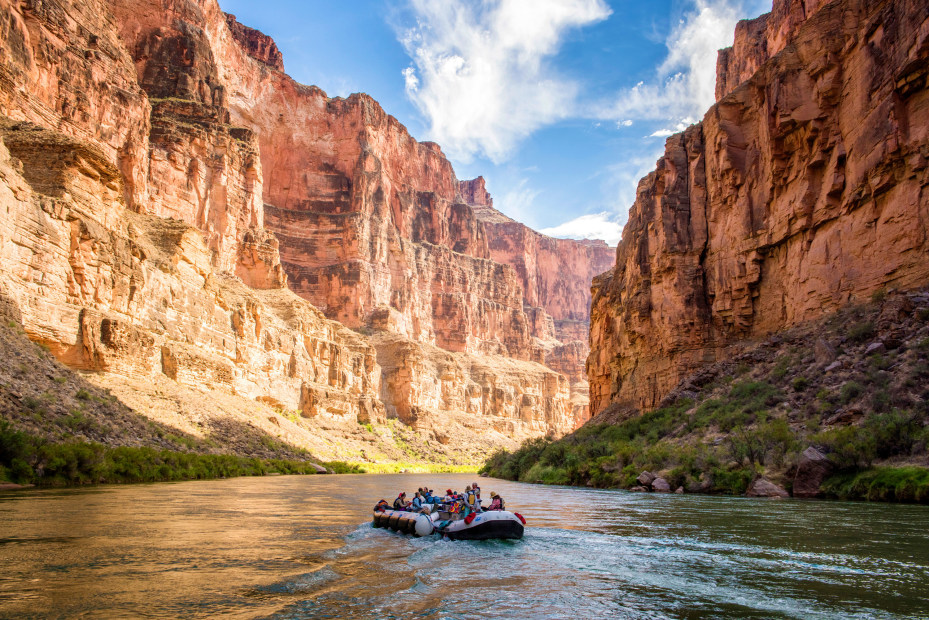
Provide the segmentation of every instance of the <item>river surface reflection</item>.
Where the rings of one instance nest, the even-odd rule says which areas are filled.
[[[0,617],[70,617],[467,618],[478,617],[582,618],[599,617],[654,618],[738,617],[743,618],[929,618],[929,508],[916,506],[662,495],[528,485],[482,478],[484,498],[494,489],[529,520],[523,541],[454,542],[412,538],[370,527],[370,509],[380,497],[391,501],[399,489],[463,487],[475,477],[462,475],[346,475],[334,476],[275,477],[0,494]]]

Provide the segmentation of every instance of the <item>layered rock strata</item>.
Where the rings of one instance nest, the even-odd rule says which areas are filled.
[[[459,194],[468,203],[485,229],[491,258],[514,268],[522,286],[525,305],[530,316],[531,330],[543,352],[541,357],[545,365],[567,376],[571,384],[572,404],[578,426],[590,418],[588,388],[585,364],[589,351],[588,337],[590,321],[590,283],[594,277],[610,268],[615,258],[615,251],[602,241],[580,241],[552,238],[539,233],[497,211],[482,177],[459,183]],[[532,310],[541,307],[541,312]]]
[[[181,96],[220,101],[230,110],[233,124],[248,127],[258,140],[262,165],[269,173],[264,180],[264,223],[280,241],[281,262],[291,288],[333,318],[351,327],[396,333],[410,340],[458,353],[492,355],[565,367],[577,356],[562,356],[555,326],[564,320],[572,339],[589,316],[588,278],[603,269],[611,252],[604,244],[549,239],[520,225],[495,227],[487,219],[490,197],[466,190],[436,143],[417,143],[400,123],[364,94],[332,100],[317,88],[300,86],[260,55],[255,64],[254,36],[246,40],[215,25],[222,15],[214,2],[169,2],[168,19],[159,11],[139,10],[138,2],[112,0],[126,40],[134,53],[140,75],[158,73],[152,40],[173,50],[181,41],[186,55],[200,58],[184,80],[177,80]],[[586,386],[578,382],[574,401],[585,401]],[[584,405],[576,408],[578,419],[587,416]],[[578,364],[571,375],[583,376]],[[505,239],[516,233],[515,243]]]
[[[258,402],[251,424],[289,430],[296,445],[313,445],[308,434],[386,424],[389,415],[408,427],[438,459],[452,460],[469,449],[468,458],[523,437],[570,431],[586,413],[575,347],[556,339],[560,324],[574,337],[586,303],[569,297],[581,286],[572,280],[562,292],[529,280],[515,263],[494,258],[488,224],[478,217],[437,144],[417,142],[369,96],[330,99],[318,88],[299,85],[283,73],[281,54],[271,39],[224,14],[214,0],[117,0],[0,2],[0,284],[30,337],[48,346],[58,358],[144,409],[189,402],[198,392],[231,410]],[[288,422],[266,413],[267,409],[300,414]],[[381,458],[386,435],[363,458]],[[571,256],[588,261],[591,252],[577,248]],[[192,428],[177,405],[177,424]],[[584,277],[580,266],[569,277]]]
[[[216,388],[312,416],[348,416],[355,421],[384,420],[384,409],[378,397],[380,377],[375,351],[362,337],[331,320],[286,289],[254,290],[235,278],[216,271],[203,232],[178,221],[130,212],[122,204],[118,172],[101,152],[67,136],[26,123],[0,122],[0,190],[6,217],[0,221],[0,268],[5,296],[14,302],[27,335],[46,345],[71,368],[157,381],[169,379],[191,387]]]
[[[588,361],[592,410],[598,412],[610,404],[652,408],[684,375],[725,356],[733,345],[817,317],[888,287],[909,288],[929,281],[927,253],[929,122],[929,5],[913,0],[807,2],[778,0],[771,15],[740,25],[735,47],[720,55],[719,99],[700,123],[669,139],[657,169],[641,181],[613,270],[595,279],[591,334],[592,353]]]

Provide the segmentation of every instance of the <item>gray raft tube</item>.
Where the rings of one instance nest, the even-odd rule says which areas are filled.
[[[425,514],[401,511],[387,510],[385,512],[375,512],[373,523],[374,527],[381,527],[420,537],[431,535],[436,530],[431,517]]]

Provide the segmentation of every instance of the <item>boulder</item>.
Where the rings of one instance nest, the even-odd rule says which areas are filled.
[[[876,341],[868,345],[864,355],[869,355],[882,354],[886,351],[886,347],[884,343],[880,341]]]
[[[819,337],[814,346],[814,354],[816,362],[820,364],[830,364],[836,360],[837,352],[835,348],[827,341],[823,337]]]
[[[834,472],[834,466],[827,456],[811,445],[801,454],[793,484],[793,491],[794,497],[803,498],[811,498],[819,496],[821,492],[820,488],[824,480]]]
[[[684,488],[682,485],[675,490],[675,494],[684,494]]]
[[[647,471],[643,471],[636,479],[639,484],[646,487],[651,486],[653,482],[657,477],[656,475],[651,473]]]
[[[642,486],[636,486],[629,489],[632,492],[647,492],[648,490],[646,487]]]
[[[785,489],[762,477],[755,480],[749,487],[746,493],[747,496],[752,497],[785,498],[791,497]]]
[[[670,493],[671,489],[670,485],[666,479],[658,477],[653,480],[651,487],[652,486],[653,491],[663,493]]]

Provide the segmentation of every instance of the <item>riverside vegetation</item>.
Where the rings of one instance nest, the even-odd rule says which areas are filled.
[[[481,470],[493,476],[514,480],[552,484],[634,488],[642,470],[659,472],[672,486],[691,492],[741,494],[762,475],[790,491],[802,450],[812,445],[828,456],[833,472],[819,488],[823,497],[929,503],[929,295],[921,292],[908,294],[876,294],[869,304],[847,308],[828,319],[787,331],[683,381],[658,408],[643,415],[619,408],[609,409],[578,431],[561,439],[541,438],[525,442],[516,452],[497,451]]]
[[[111,447],[91,442],[70,442],[54,444],[13,429],[7,422],[0,421],[0,481],[45,486],[62,486],[101,483],[122,483],[168,481],[276,474],[317,474],[317,465],[309,461],[252,458],[231,454],[208,454],[162,450],[144,446],[125,446]],[[361,469],[356,466],[340,462],[326,463],[328,470],[337,473],[361,473]]]

